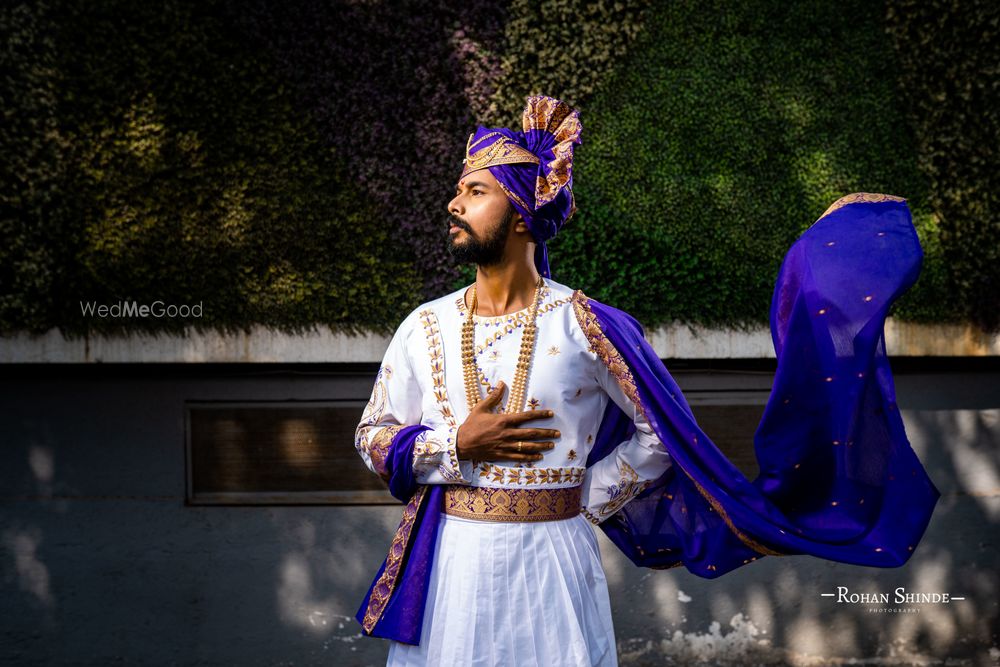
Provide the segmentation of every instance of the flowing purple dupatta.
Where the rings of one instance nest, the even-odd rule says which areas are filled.
[[[644,336],[642,326],[628,314],[575,292],[572,307],[592,346],[659,437],[674,465],[599,527],[638,566],[662,569],[683,565],[698,577],[713,578],[765,556],[807,555],[863,566],[899,567],[909,559],[923,535],[940,494],[910,446],[897,408],[891,371],[885,351],[883,326],[891,304],[917,280],[923,255],[905,200],[889,195],[858,193],[838,199],[790,248],[779,271],[769,318],[778,365],[773,387],[753,441],[760,472],[752,482],[726,458],[698,426],[680,389]],[[443,497],[440,485],[416,486],[409,463],[418,426],[402,429],[392,441],[390,491],[408,504],[388,556],[357,615],[366,634],[418,644]],[[599,461],[634,432],[634,423],[610,401],[586,466]]]

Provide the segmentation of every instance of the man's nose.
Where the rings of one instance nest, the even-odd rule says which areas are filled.
[[[448,210],[450,214],[457,215],[461,215],[462,211],[461,205],[460,203],[461,199],[458,195],[449,202],[448,206]]]

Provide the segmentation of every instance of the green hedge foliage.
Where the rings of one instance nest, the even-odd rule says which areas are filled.
[[[280,11],[263,2],[168,0],[158,5],[114,1],[52,0],[1,8],[0,91],[7,121],[0,130],[5,157],[0,211],[0,331],[63,329],[66,333],[179,330],[184,320],[95,320],[81,316],[79,301],[204,303],[204,317],[193,325],[232,331],[257,323],[292,332],[327,323],[336,330],[390,332],[411,307],[471,280],[472,268],[443,265],[445,209],[469,131],[477,124],[519,126],[524,96],[539,92],[561,97],[580,109],[585,128],[574,175],[579,213],[550,244],[554,278],[628,311],[648,326],[671,322],[737,327],[765,323],[777,268],[790,243],[840,195],[860,190],[908,197],[925,251],[922,277],[893,312],[904,320],[997,323],[996,64],[987,47],[996,42],[996,12],[985,3],[890,1],[888,7],[864,2],[575,2],[568,0],[485,2],[470,4],[437,0],[433,13],[387,14],[387,7],[297,0]]]
[[[40,331],[55,325],[74,335],[87,331],[178,330],[187,322],[180,319],[89,319],[83,317],[79,301],[202,304],[204,317],[189,321],[199,328],[238,329],[259,322],[298,332],[321,322],[343,331],[393,330],[399,313],[420,303],[418,275],[374,207],[353,189],[345,158],[321,143],[309,116],[295,107],[293,94],[271,70],[266,55],[234,36],[225,15],[210,3],[78,2],[5,10],[4,23],[13,34],[5,54],[16,73],[3,95],[17,103],[16,126],[2,129],[6,156],[15,158],[4,177],[3,245],[0,319],[5,330],[19,328]]]
[[[909,125],[914,129],[917,141],[917,165],[928,180],[927,203],[938,219],[940,241],[933,249],[945,273],[947,290],[941,294],[941,312],[953,312],[989,331],[1000,332],[1000,163],[1000,4],[986,0],[889,0],[886,23],[899,62],[898,85]]]
[[[705,2],[700,0],[669,2],[650,14],[641,39],[586,108],[584,145],[576,177],[580,211],[551,247],[564,279],[599,299],[613,302],[649,325],[678,321],[739,328],[766,321],[776,273],[787,247],[839,197],[854,191],[881,192],[907,197],[928,256],[920,281],[898,305],[897,314],[914,319],[944,319],[958,314],[951,304],[938,297],[945,267],[936,254],[937,230],[917,163],[914,143],[895,93],[896,77],[890,40],[884,34],[881,8],[870,3]]]

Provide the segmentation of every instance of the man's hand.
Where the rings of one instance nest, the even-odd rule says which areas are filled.
[[[486,460],[535,461],[542,458],[541,452],[554,448],[554,442],[529,442],[537,439],[561,437],[559,430],[534,428],[522,428],[516,426],[527,421],[554,416],[551,411],[527,411],[516,413],[495,413],[491,410],[498,404],[505,391],[505,385],[501,380],[491,393],[477,404],[467,419],[459,428],[456,435],[456,446],[459,459]],[[517,446],[518,440],[523,442],[520,453]]]

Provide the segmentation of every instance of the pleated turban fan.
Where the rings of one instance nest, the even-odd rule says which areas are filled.
[[[516,210],[520,213],[536,242],[535,265],[542,277],[551,278],[546,242],[554,236],[576,211],[572,187],[572,172],[574,145],[580,144],[581,124],[578,111],[572,109],[564,102],[544,95],[528,96],[522,117],[523,131],[479,126],[469,137],[461,178],[474,171],[486,168],[496,179]]]

